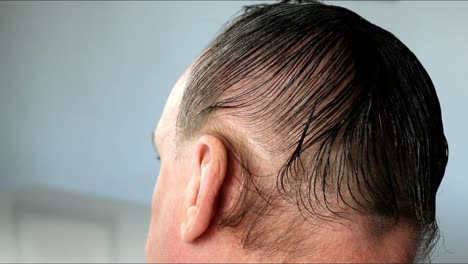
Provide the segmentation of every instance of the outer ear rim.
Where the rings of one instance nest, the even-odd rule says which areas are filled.
[[[184,214],[185,218],[181,226],[181,236],[183,241],[187,243],[192,242],[204,234],[209,228],[212,219],[216,213],[218,201],[224,183],[226,178],[227,170],[227,149],[223,141],[218,137],[211,135],[204,135],[196,140],[194,154],[193,172],[190,178],[186,195],[186,200],[184,208]]]

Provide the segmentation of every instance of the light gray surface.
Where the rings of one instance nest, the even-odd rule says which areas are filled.
[[[49,263],[53,262],[58,263],[70,262],[77,263],[89,262],[94,263],[141,263],[145,261],[144,250],[150,213],[146,205],[83,194],[31,185],[32,186],[23,186],[12,191],[0,191],[0,263],[24,262]],[[102,233],[105,232],[107,239],[103,240]]]
[[[1,122],[0,145],[1,185],[5,188],[6,184],[37,183],[65,190],[72,190],[149,204],[158,166],[150,141],[151,132],[159,117],[169,90],[178,77],[214,35],[223,23],[248,2],[221,1],[195,2],[146,1],[142,2],[41,2],[2,2],[0,4],[0,112]],[[468,248],[467,228],[464,223],[468,217],[465,166],[468,148],[468,111],[466,106],[468,66],[468,2],[409,1],[374,2],[370,1],[332,1],[333,4],[346,6],[375,23],[391,31],[410,47],[426,67],[435,84],[441,101],[446,132],[450,146],[450,157],[446,175],[438,196],[438,216],[445,241],[445,247],[434,260],[440,262],[466,261]]]

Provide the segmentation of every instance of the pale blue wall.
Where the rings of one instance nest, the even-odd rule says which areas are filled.
[[[156,124],[171,86],[226,20],[236,12],[241,4],[234,2],[159,2],[146,1],[136,3],[126,2],[75,2],[61,1],[39,2],[0,2],[2,56],[2,70],[1,87],[2,113],[8,113],[2,119],[2,179],[19,183],[37,182],[62,188],[101,194],[112,197],[149,203],[158,168],[151,142],[151,133]]]
[[[1,119],[0,146],[1,183],[3,187],[8,183],[38,183],[148,204],[158,168],[150,141],[151,132],[157,121],[170,88],[177,78],[213,36],[222,24],[247,2],[222,1],[194,2],[87,2],[83,1],[71,2],[2,2],[0,6],[0,115]],[[468,257],[468,228],[464,225],[468,216],[468,180],[465,176],[465,162],[468,155],[468,112],[466,100],[468,96],[467,82],[468,70],[468,2],[418,1],[392,1],[387,3],[366,1],[335,1],[331,3],[349,7],[368,19],[394,33],[413,50],[426,67],[436,86],[441,101],[446,132],[450,146],[450,161],[438,198],[438,216],[445,239],[445,248],[435,260],[444,262],[465,261]]]

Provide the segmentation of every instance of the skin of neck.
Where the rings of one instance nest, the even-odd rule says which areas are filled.
[[[306,224],[301,227],[304,233],[311,234],[308,238],[300,242],[302,246],[300,251],[294,252],[271,251],[255,250],[242,247],[240,238],[235,236],[236,230],[221,229],[212,223],[204,234],[192,242],[182,244],[176,255],[168,256],[171,262],[211,263],[215,262],[236,263],[268,263],[277,262],[312,263],[408,263],[414,262],[417,243],[414,234],[414,225],[409,221],[401,221],[393,228],[377,235],[369,233],[365,224],[358,224],[327,224],[327,228],[321,228],[317,225],[312,226]],[[277,226],[278,230],[287,230],[287,227]],[[282,248],[283,245],[275,245],[275,248]],[[284,245],[285,249],[291,245]]]

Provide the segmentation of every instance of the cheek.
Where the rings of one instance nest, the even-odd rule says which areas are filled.
[[[146,257],[148,262],[167,262],[175,254],[180,242],[179,222],[181,221],[180,215],[181,196],[178,187],[182,185],[176,182],[175,171],[167,171],[161,170],[161,174],[158,178],[153,195],[152,202],[151,219],[146,248]]]
[[[145,249],[145,255],[147,263],[154,263],[160,261],[159,251],[160,245],[158,245],[159,238],[161,234],[159,230],[158,231],[158,226],[160,226],[161,217],[158,211],[161,206],[161,201],[162,197],[158,193],[160,188],[157,187],[161,184],[161,178],[162,177],[158,176],[157,181],[154,188],[151,201],[152,201],[151,208],[151,216],[147,238]]]

